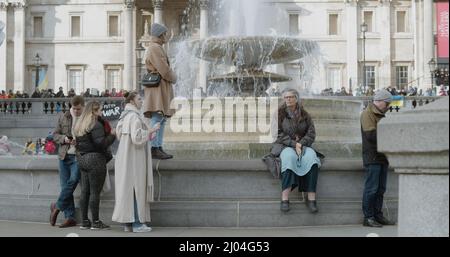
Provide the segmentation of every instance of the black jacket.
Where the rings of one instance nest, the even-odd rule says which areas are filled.
[[[105,121],[100,117],[96,122],[92,130],[86,134],[80,137],[76,137],[76,143],[77,141],[76,147],[77,151],[82,155],[88,153],[101,153],[106,155],[110,155],[109,147],[113,144],[115,140],[115,136],[111,134],[107,134],[105,130]]]
[[[385,114],[380,111],[372,102],[361,114],[361,123],[362,143],[362,147],[363,163],[365,166],[371,164],[389,164],[388,160],[384,154],[377,151],[377,125],[380,120],[385,117]]]
[[[301,115],[297,116],[291,116],[286,110],[287,107],[284,104],[280,109],[278,115],[278,136],[272,147],[271,153],[275,156],[279,156],[284,148],[289,147],[295,148],[297,143],[301,144],[305,147],[311,147],[315,140],[316,135],[314,123],[310,115],[300,107],[298,107],[297,113]],[[299,140],[297,141],[296,135]]]

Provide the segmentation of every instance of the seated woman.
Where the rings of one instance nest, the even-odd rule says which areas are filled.
[[[290,210],[289,205],[289,193],[299,186],[299,192],[307,192],[307,197],[305,200],[306,205],[313,214],[318,212],[316,201],[316,188],[319,168],[321,167],[321,162],[318,155],[323,156],[310,147],[315,139],[315,129],[313,121],[310,115],[303,107],[300,101],[298,92],[293,89],[288,89],[283,92],[284,102],[278,110],[278,136],[272,148],[272,154],[281,158],[281,169],[282,191],[281,211],[286,212]]]

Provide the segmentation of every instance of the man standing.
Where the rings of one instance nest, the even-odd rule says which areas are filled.
[[[383,198],[386,189],[388,169],[389,163],[385,155],[377,151],[377,125],[380,120],[384,118],[392,100],[392,94],[383,88],[375,94],[373,103],[370,103],[361,115],[362,146],[363,152],[363,163],[366,170],[366,175],[363,198],[363,202],[362,206],[364,215],[364,226],[375,227],[382,227],[382,225],[394,225],[395,223],[384,217],[382,212]]]
[[[63,91],[63,87],[59,87],[59,90],[56,95],[57,98],[64,98],[65,96]]]
[[[52,203],[50,207],[51,211],[50,218],[50,224],[54,226],[56,222],[59,212],[63,210],[65,217],[65,222],[58,227],[63,228],[76,226],[75,215],[75,207],[73,194],[78,184],[80,177],[78,166],[75,155],[75,141],[72,134],[73,128],[77,120],[81,116],[84,106],[84,98],[81,96],[76,96],[71,99],[72,108],[59,118],[54,134],[54,141],[59,144],[59,148],[58,152],[59,158],[59,172],[61,188],[60,194],[56,203]]]

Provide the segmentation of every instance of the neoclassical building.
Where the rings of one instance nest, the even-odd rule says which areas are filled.
[[[183,13],[192,1],[183,0],[0,0],[0,21],[6,24],[5,31],[6,39],[0,47],[0,90],[8,90],[33,92],[36,84],[36,54],[40,57],[38,86],[52,88],[63,87],[65,91],[73,87],[78,93],[90,88],[101,91],[113,88],[130,90],[136,88],[137,67],[136,50],[138,43],[147,43],[149,26],[154,22],[164,23],[169,27],[175,42],[183,32]],[[316,89],[350,87],[354,88],[362,83],[364,63],[367,85],[377,88],[393,85],[398,87],[411,86],[426,88],[431,85],[429,61],[437,56],[434,38],[436,31],[435,9],[433,0],[268,0],[283,12],[278,17],[277,34],[304,37],[318,42],[325,60],[314,81]],[[212,0],[197,0],[199,11],[198,21],[192,22],[191,37],[204,38],[208,36],[210,21],[214,18],[210,11]],[[296,63],[279,65],[276,70],[292,76],[295,84],[300,69]],[[364,40],[360,28],[363,21],[368,25]],[[204,87],[201,77],[206,77],[205,71],[200,71],[199,86]],[[448,34],[448,15],[447,11],[447,38]]]

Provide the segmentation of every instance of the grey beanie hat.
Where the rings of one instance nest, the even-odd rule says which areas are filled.
[[[168,31],[167,27],[166,27],[163,25],[156,23],[155,23],[151,25],[151,35],[157,37],[159,37],[164,33]]]
[[[388,91],[386,89],[382,89],[377,91],[374,97],[374,101],[382,101],[390,103],[392,102],[392,94]]]

